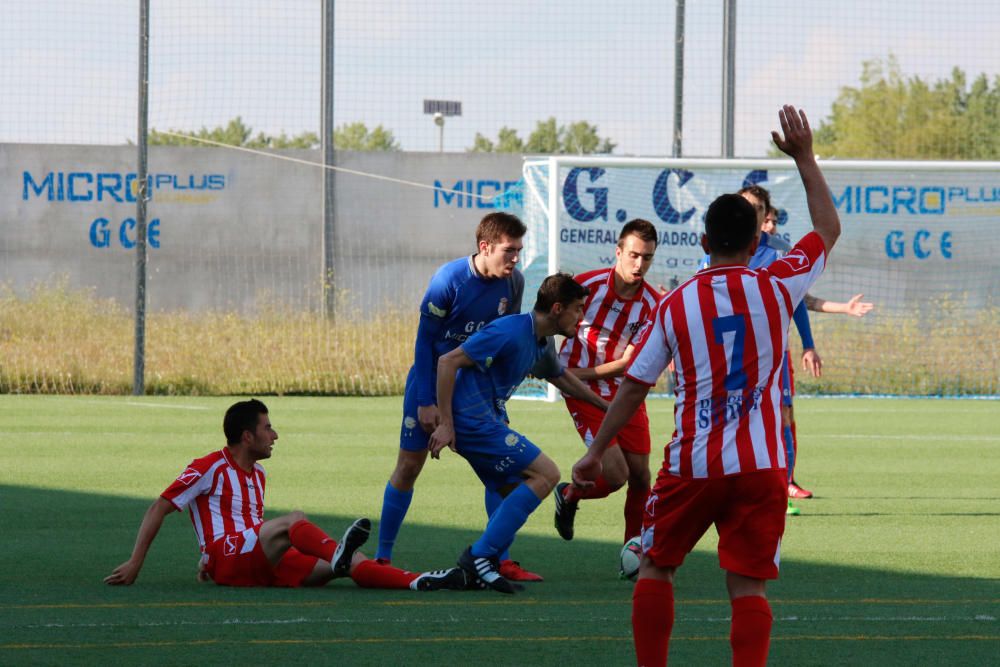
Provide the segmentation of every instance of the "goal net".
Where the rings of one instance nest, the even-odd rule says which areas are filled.
[[[810,292],[814,297],[842,303],[859,293],[876,307],[862,318],[810,312],[813,339],[825,365],[819,379],[800,371],[795,379],[799,392],[816,394],[953,395],[991,395],[1000,390],[1000,336],[1000,264],[995,259],[1000,204],[999,163],[889,162],[841,162],[821,164],[844,227],[825,274]],[[794,244],[811,228],[802,184],[791,162],[778,160],[597,159],[580,157],[527,160],[524,165],[524,217],[529,227],[525,251],[526,295],[531,296],[544,276],[555,271],[577,273],[614,264],[618,232],[626,221],[641,217],[656,224],[660,243],[647,281],[669,290],[693,274],[704,255],[700,242],[705,211],[715,196],[755,183],[767,188],[779,213],[778,235]],[[797,368],[801,351],[799,336],[792,330],[789,342]]]

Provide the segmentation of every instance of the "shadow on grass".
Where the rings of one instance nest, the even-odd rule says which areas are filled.
[[[358,665],[448,664],[553,665],[576,660],[588,665],[631,664],[630,585],[615,578],[616,545],[524,535],[516,542],[516,556],[547,579],[512,597],[486,592],[417,594],[407,591],[361,590],[345,580],[313,590],[233,589],[195,582],[196,542],[187,514],[168,517],[136,585],[126,588],[104,586],[101,579],[128,557],[147,502],[110,496],[0,485],[0,532],[3,536],[3,567],[0,571],[0,664],[97,664],[115,660],[135,664],[170,664],[268,662],[283,658],[327,664]],[[1000,587],[997,581],[823,565],[786,560],[782,578],[769,588],[775,618],[771,655],[773,664],[988,664],[997,658],[997,617]],[[728,603],[714,553],[694,552],[680,571],[676,587],[677,611],[670,657],[679,664],[725,664],[728,660]],[[447,567],[477,534],[475,530],[406,524],[397,551],[397,564],[414,570]],[[311,519],[336,537],[355,516],[313,515]]]

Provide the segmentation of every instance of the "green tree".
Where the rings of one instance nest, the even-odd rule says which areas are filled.
[[[617,145],[608,138],[603,138],[599,136],[597,127],[585,121],[578,121],[566,126],[559,125],[555,117],[551,117],[546,120],[537,122],[535,129],[529,136],[526,143],[519,137],[516,130],[508,127],[501,128],[496,143],[477,132],[472,148],[467,150],[473,152],[523,153],[546,154],[604,154],[611,153]]]
[[[241,117],[237,116],[224,126],[218,126],[211,129],[204,127],[195,132],[172,129],[164,133],[153,128],[149,134],[149,145],[188,146],[209,146],[212,145],[198,139],[206,140],[211,142],[258,149],[315,148],[319,146],[318,136],[311,132],[304,132],[290,137],[284,132],[276,136],[270,136],[260,131],[255,137],[251,127],[244,123]]]
[[[352,122],[334,128],[334,147],[339,150],[366,151],[399,151],[400,147],[392,132],[379,125],[370,131],[363,122]]]
[[[814,151],[823,157],[897,159],[997,159],[1000,154],[1000,76],[994,78],[992,86],[985,75],[981,75],[969,86],[964,72],[956,67],[949,78],[929,82],[917,77],[905,77],[895,57],[891,55],[884,61],[876,59],[863,63],[860,87],[844,87],[833,104],[830,115],[819,124],[814,138]]]
[[[474,145],[467,151],[472,152],[520,153],[524,152],[524,142],[517,134],[516,130],[505,126],[499,130],[497,142],[495,143],[480,133],[477,133],[474,140]]]

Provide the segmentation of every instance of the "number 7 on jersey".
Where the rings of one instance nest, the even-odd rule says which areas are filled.
[[[715,343],[719,344],[724,346],[724,335],[729,332],[733,332],[732,352],[728,361],[729,365],[724,382],[724,386],[727,391],[743,390],[747,383],[747,377],[743,369],[745,335],[746,331],[746,320],[744,315],[733,315],[717,317],[712,320],[712,326]]]

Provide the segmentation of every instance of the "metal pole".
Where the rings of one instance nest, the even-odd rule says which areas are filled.
[[[331,167],[335,164],[334,127],[334,33],[335,4],[334,0],[324,0],[322,6],[322,21],[321,106],[321,145],[324,167],[322,209],[323,231],[322,245],[323,249],[322,273],[323,309],[325,317],[332,319],[335,315],[336,301],[336,283],[334,278],[336,245],[335,224],[335,172]]]
[[[133,395],[144,395],[144,372],[147,256],[146,233],[146,208],[148,192],[147,176],[148,92],[149,20],[149,0],[140,0],[140,21],[138,93],[138,117],[137,140],[138,154],[136,204],[136,284]]]
[[[722,118],[722,156],[731,159],[734,155],[734,118],[735,94],[736,0],[724,0],[724,7],[723,30],[724,34],[723,53]]]
[[[443,153],[444,131],[444,121],[442,117],[442,121],[439,124],[439,153]]]
[[[676,0],[675,38],[674,103],[673,143],[672,152],[672,157],[682,157],[683,118],[684,78],[684,52],[685,30],[685,0]]]

